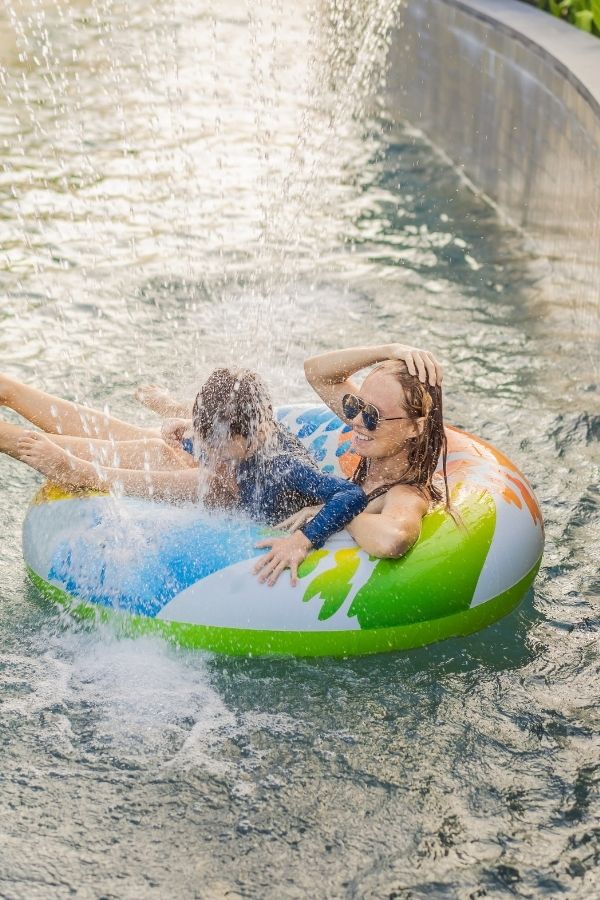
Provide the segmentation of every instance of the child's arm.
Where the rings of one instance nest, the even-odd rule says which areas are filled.
[[[334,534],[342,529],[366,508],[368,500],[363,490],[359,485],[340,477],[326,474],[301,461],[294,459],[288,470],[287,487],[324,504],[311,521],[304,524],[299,529],[310,542],[312,547],[318,549]]]
[[[161,438],[170,446],[180,448],[183,444],[184,440],[189,440],[193,443],[193,423],[191,419],[181,418],[169,418],[164,421],[161,427]]]
[[[321,547],[329,537],[343,528],[364,509],[368,501],[364,492],[358,485],[338,477],[327,475],[294,458],[289,461],[283,474],[281,489],[300,492],[309,498],[322,501],[324,505],[311,521],[305,524],[289,537],[266,539],[257,543],[256,548],[271,548],[260,560],[253,569],[261,582],[267,581],[271,587],[286,568],[290,568],[292,585],[296,585],[298,566],[312,549]]]

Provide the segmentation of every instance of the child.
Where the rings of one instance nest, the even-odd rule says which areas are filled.
[[[347,525],[366,506],[367,498],[360,485],[320,472],[298,440],[275,421],[271,401],[261,379],[252,371],[221,368],[212,373],[197,396],[190,425],[193,429],[195,454],[200,461],[197,465],[181,464],[179,450],[172,462],[165,456],[145,460],[145,468],[98,465],[93,458],[94,438],[85,439],[85,454],[78,455],[78,445],[67,437],[28,431],[4,424],[12,432],[4,441],[0,427],[0,447],[65,487],[104,490],[117,486],[126,494],[175,501],[204,501],[211,506],[240,509],[259,522],[274,525],[310,504],[324,504],[315,510],[314,518],[289,536],[261,541],[256,547],[270,549],[254,567],[260,581],[273,585],[284,570],[290,567],[292,584],[296,584],[298,566],[313,548],[321,547],[330,536]],[[135,435],[128,431],[124,444],[135,444]],[[102,445],[112,440],[108,433],[98,440]],[[113,437],[112,442],[119,454],[119,440]],[[102,415],[87,409],[87,417]],[[25,406],[12,405],[22,414]],[[148,436],[140,436],[139,441],[149,441]]]

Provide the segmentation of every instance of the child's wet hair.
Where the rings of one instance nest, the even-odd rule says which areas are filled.
[[[254,445],[266,437],[267,428],[273,421],[273,407],[267,388],[259,376],[251,370],[222,367],[213,371],[200,390],[196,398],[193,409],[193,421],[194,429],[199,439],[204,442],[217,443],[239,436],[247,440],[249,445]]]

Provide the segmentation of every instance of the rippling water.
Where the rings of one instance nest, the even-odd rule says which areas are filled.
[[[374,897],[592,896],[597,890],[600,837],[598,822],[598,443],[598,353],[572,316],[577,296],[550,303],[553,269],[485,204],[408,124],[397,123],[369,86],[376,81],[390,2],[319,4],[272,2],[9,0],[0,14],[0,361],[11,374],[145,421],[131,394],[140,381],[161,381],[186,397],[217,362],[241,361],[264,371],[278,400],[310,399],[301,371],[304,355],[344,344],[407,340],[433,349],[445,363],[447,418],[500,444],[528,473],[544,508],[548,547],[535,589],[515,614],[479,635],[409,653],[349,661],[244,661],[180,652],[157,640],[120,640],[108,631],[78,626],[41,601],[24,580],[19,525],[38,478],[10,460],[2,459],[0,663],[0,895],[11,898],[88,897]]]

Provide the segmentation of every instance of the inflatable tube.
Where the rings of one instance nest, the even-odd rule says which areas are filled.
[[[45,594],[84,614],[96,608],[102,616],[116,616],[133,632],[159,631],[182,645],[240,655],[350,656],[416,647],[453,636],[467,635],[496,621],[516,607],[536,577],[543,549],[543,525],[539,506],[526,479],[504,455],[483,440],[449,427],[448,475],[452,501],[465,527],[458,527],[442,507],[425,516],[419,541],[401,560],[375,559],[360,550],[345,531],[337,535],[322,549],[311,553],[300,569],[299,586],[292,588],[285,573],[273,588],[259,584],[251,572],[257,539],[273,531],[224,516],[210,515],[196,507],[176,507],[149,501],[98,494],[67,494],[47,484],[35,496],[24,523],[24,557],[31,580]],[[278,410],[279,419],[300,437],[325,471],[351,474],[358,459],[350,453],[349,429],[326,407],[293,407]]]

